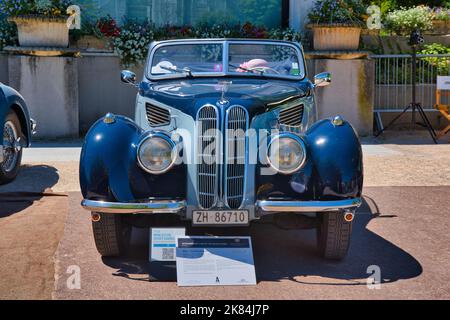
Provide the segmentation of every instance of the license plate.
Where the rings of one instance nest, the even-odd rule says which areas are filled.
[[[237,211],[193,211],[193,225],[249,225],[249,215],[248,211],[244,210]]]

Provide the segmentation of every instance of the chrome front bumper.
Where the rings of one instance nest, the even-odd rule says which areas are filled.
[[[81,204],[83,208],[89,211],[94,212],[102,213],[123,214],[142,214],[165,213],[178,213],[186,207],[186,201],[153,201],[146,203],[126,203],[108,202],[88,200],[83,200]]]
[[[324,212],[344,210],[354,210],[361,206],[362,202],[361,198],[351,199],[331,201],[281,201],[263,200],[257,202],[257,207],[261,209],[262,211],[267,213],[286,212]]]
[[[331,201],[279,201],[269,200],[257,201],[256,206],[262,213],[261,215],[286,212],[307,212],[311,213],[318,212],[324,212],[346,210],[354,210],[362,204],[362,200],[359,198],[354,199]],[[89,200],[83,200],[81,204],[84,209],[93,212],[117,214],[142,214],[165,213],[177,213],[185,209],[187,205],[185,201],[153,201],[146,203],[124,203],[108,202]]]

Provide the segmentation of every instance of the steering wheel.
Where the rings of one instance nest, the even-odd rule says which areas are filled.
[[[279,76],[280,72],[270,67],[262,66],[259,66],[251,68],[248,69],[252,71],[263,72],[263,73],[270,70],[272,73],[277,74],[278,74]]]

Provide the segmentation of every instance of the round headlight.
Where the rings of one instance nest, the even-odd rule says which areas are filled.
[[[285,134],[276,137],[270,142],[268,150],[268,159],[271,166],[273,168],[277,171],[283,174],[291,174],[302,168],[306,160],[306,148],[304,142],[297,136],[289,134]]]
[[[147,137],[141,142],[138,148],[138,153],[137,157],[139,165],[146,171],[153,174],[162,174],[171,169],[175,162],[177,154],[176,145],[170,138],[162,134],[155,134]]]

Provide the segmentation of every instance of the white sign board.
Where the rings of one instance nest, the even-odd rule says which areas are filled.
[[[185,236],[185,228],[151,228],[150,231],[150,254],[149,252],[150,261],[176,261],[176,238],[180,236]]]
[[[437,89],[440,90],[450,90],[450,76],[438,76],[437,79]]]
[[[178,286],[218,286],[241,285],[256,285],[256,278],[251,241],[251,237],[179,237],[177,240],[176,258],[177,274],[177,282]]]

